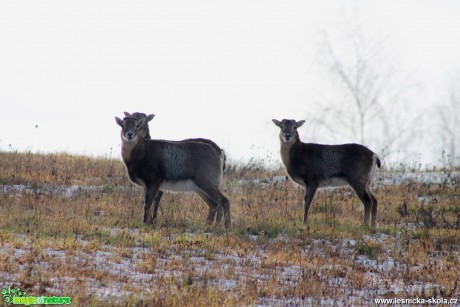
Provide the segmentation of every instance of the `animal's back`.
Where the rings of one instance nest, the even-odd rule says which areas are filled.
[[[147,142],[155,147],[156,150],[152,151],[157,157],[166,180],[187,179],[194,179],[197,175],[209,172],[211,177],[211,172],[216,169],[220,169],[220,157],[215,150],[213,150],[211,146],[205,143],[198,142],[174,141],[174,142],[162,140],[152,140]]]
[[[366,147],[358,144],[329,145],[310,143],[303,143],[302,150],[301,160],[299,164],[303,174],[307,178],[311,180],[318,181],[320,187],[337,186],[347,185],[357,174],[361,175],[361,173],[367,170],[374,162],[374,153]]]

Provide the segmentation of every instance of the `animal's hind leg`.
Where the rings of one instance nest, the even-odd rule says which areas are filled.
[[[203,191],[199,190],[198,192],[197,190],[198,195],[208,204],[209,210],[207,221],[208,224],[212,224],[216,215],[216,213],[218,214],[219,207],[221,207],[205,193]]]
[[[377,216],[378,202],[374,195],[369,191],[368,192],[372,200],[372,204],[371,219],[371,224],[374,228],[376,226],[377,222]]]
[[[373,201],[370,193],[368,192],[366,187],[358,184],[359,185],[351,185],[354,190],[362,202],[364,206],[364,208],[363,225],[368,226],[369,222],[369,219],[371,212]]]
[[[218,207],[217,218],[219,222],[222,217],[222,210],[223,212],[224,218],[225,228],[228,229],[231,227],[231,221],[230,204],[229,200],[221,193],[219,189],[215,189],[217,190],[212,191],[213,196],[211,196],[212,198],[216,200],[219,205]],[[220,211],[220,218],[219,215],[219,209]]]
[[[231,218],[230,207],[230,203],[228,199],[221,193],[222,195],[220,199],[221,199],[221,205],[220,205],[223,209],[225,221],[225,228],[228,229],[231,227]]]
[[[222,193],[217,187],[208,187],[204,189],[200,187],[202,193],[203,193],[218,205],[217,206],[216,208],[220,206],[223,211],[225,223],[225,228],[227,229],[231,227],[231,222],[230,205],[229,201]]]

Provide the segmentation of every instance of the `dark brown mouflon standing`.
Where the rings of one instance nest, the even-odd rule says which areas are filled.
[[[144,223],[152,223],[156,219],[159,202],[153,200],[157,198],[159,190],[184,191],[194,191],[209,205],[208,224],[213,222],[218,206],[222,206],[226,229],[230,228],[231,224],[230,205],[228,200],[222,193],[219,186],[223,175],[223,156],[218,154],[208,143],[184,141],[177,142],[161,140],[146,140],[142,132],[146,123],[146,118],[128,117],[122,119],[115,117],[117,124],[121,127],[122,151],[122,157],[128,173],[130,180],[144,188],[145,195],[144,210]],[[154,201],[153,214],[151,210],[151,206]]]
[[[372,151],[364,146],[358,144],[326,145],[301,142],[298,134],[297,129],[304,124],[304,120],[298,121],[284,119],[280,121],[273,119],[274,124],[280,128],[281,153],[281,157],[287,172],[292,180],[305,188],[304,207],[304,224],[308,224],[308,211],[316,191],[319,187],[326,187],[346,185],[350,185],[354,190],[364,205],[364,210],[363,225],[368,225],[370,214],[372,226],[376,227],[377,211],[378,204],[377,200],[370,190],[370,185],[374,171],[376,166],[380,168],[381,163],[377,155]]]
[[[127,112],[123,112],[126,117],[134,117],[138,119],[145,118],[145,122],[144,126],[140,128],[140,136],[147,140],[151,139],[149,131],[149,127],[148,123],[153,119],[155,115],[153,114],[148,115],[144,113],[140,112],[135,112],[131,114]],[[216,143],[208,139],[202,138],[191,138],[181,141],[169,141],[172,142],[185,142],[183,141],[192,142],[199,142],[209,144],[221,157],[222,155],[224,160],[223,163],[223,172],[226,167],[226,156],[224,150],[219,147]],[[154,200],[154,207],[158,207],[161,199],[163,195],[163,191],[159,190]],[[216,223],[220,223],[222,219],[222,207],[218,206],[216,217]]]

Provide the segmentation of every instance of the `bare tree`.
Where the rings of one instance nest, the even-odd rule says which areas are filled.
[[[447,92],[446,102],[439,107],[437,111],[439,118],[438,133],[442,141],[443,150],[448,166],[452,168],[460,166],[460,73],[457,71],[449,75],[447,83]]]
[[[396,143],[414,132],[411,122],[402,112],[405,95],[412,86],[406,85],[401,85],[398,70],[391,62],[387,56],[384,44],[374,35],[366,33],[363,25],[359,23],[359,18],[348,19],[343,13],[343,22],[341,28],[341,34],[333,40],[327,32],[322,33],[320,47],[320,62],[322,67],[326,69],[327,74],[332,83],[336,101],[327,104],[315,119],[316,123],[327,129],[329,133],[373,147],[384,156],[393,150]]]

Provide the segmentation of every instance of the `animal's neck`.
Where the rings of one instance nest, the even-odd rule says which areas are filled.
[[[123,140],[122,141],[122,157],[125,164],[131,162],[132,158],[133,152],[140,150],[145,146],[144,141],[145,140],[140,139],[139,138],[137,142],[127,142]]]
[[[292,156],[295,155],[296,151],[299,149],[300,141],[298,134],[296,134],[293,139],[289,142],[287,142],[283,139],[281,135],[280,134],[281,147],[281,151],[280,149],[282,161],[287,168],[290,164]]]

